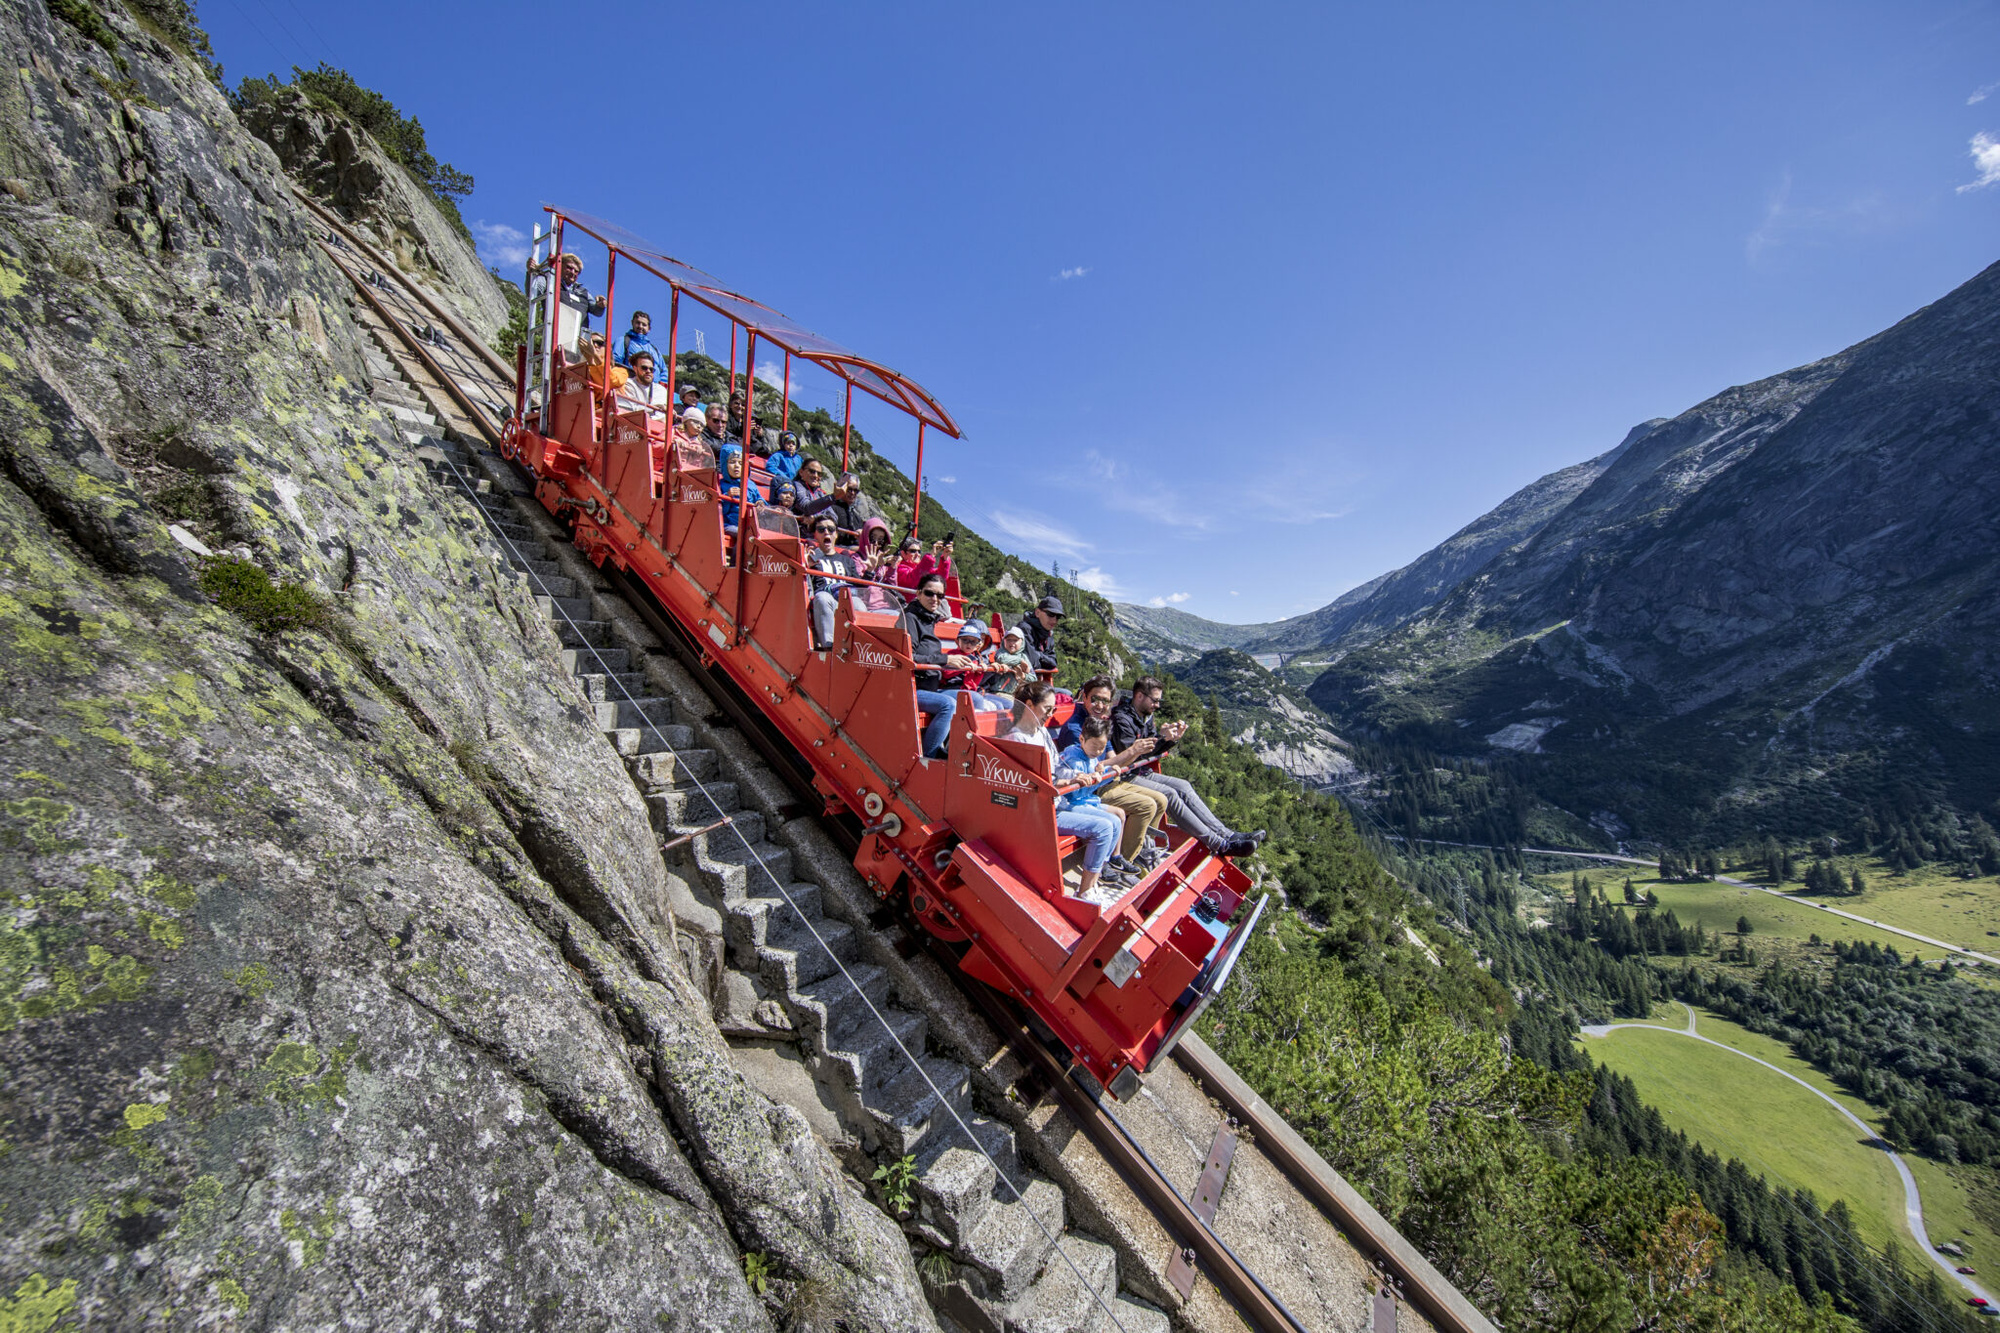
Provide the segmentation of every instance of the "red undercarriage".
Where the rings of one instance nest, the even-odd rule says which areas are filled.
[[[851,810],[867,829],[854,864],[866,883],[885,899],[901,892],[922,926],[944,940],[964,944],[963,970],[1028,1005],[1105,1087],[1129,1093],[1127,1069],[1149,1069],[1220,985],[1252,922],[1246,920],[1223,941],[1222,930],[1251,885],[1242,871],[1178,830],[1167,830],[1170,856],[1116,902],[1102,909],[1064,894],[1061,865],[1070,840],[1057,834],[1047,751],[997,739],[1012,723],[1005,712],[978,711],[962,693],[943,761],[921,761],[911,645],[893,613],[859,609],[841,598],[832,650],[815,652],[809,637],[802,540],[774,510],[745,509],[739,536],[726,544],[716,471],[701,450],[663,448],[640,412],[613,415],[605,432],[600,400],[578,366],[556,375],[547,437],[511,422],[506,451],[534,474],[538,499],[553,513],[575,518],[575,544],[600,566],[608,562],[638,580],[808,761],[829,811]]]

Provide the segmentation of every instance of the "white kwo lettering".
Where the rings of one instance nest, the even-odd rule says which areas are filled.
[[[709,492],[701,488],[682,486],[680,493],[680,503],[706,503],[712,498]]]
[[[891,654],[877,646],[866,642],[857,642],[852,649],[852,659],[860,665],[873,669],[884,670],[894,670],[898,665],[896,658]]]
[[[989,784],[1007,787],[1024,792],[1033,790],[1033,780],[995,756],[981,754],[976,756],[978,777]]]
[[[795,572],[787,562],[774,559],[767,554],[760,552],[756,571],[758,575],[766,577],[789,577]]]

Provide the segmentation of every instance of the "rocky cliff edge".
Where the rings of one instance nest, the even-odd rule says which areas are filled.
[[[98,37],[31,0],[0,12],[13,75],[0,98],[0,1054],[0,1320],[25,1327],[488,1328],[932,1327],[904,1244],[793,1113],[744,1086],[678,959],[674,898],[639,801],[566,675],[525,591],[508,580],[361,393],[360,337],[267,148],[246,134],[196,64],[110,5]],[[286,607],[248,581],[232,612],[202,592],[203,563],[169,532],[169,522],[303,593]],[[744,1279],[743,1254],[762,1253],[778,1279],[760,1299]]]

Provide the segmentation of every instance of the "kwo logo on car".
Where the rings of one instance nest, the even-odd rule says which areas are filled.
[[[897,668],[898,662],[894,655],[876,645],[865,642],[857,642],[852,649],[852,660],[862,666],[879,670],[892,670]]]

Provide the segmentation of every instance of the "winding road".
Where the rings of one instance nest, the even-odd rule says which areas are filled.
[[[1991,1299],[1991,1295],[1970,1277],[1957,1273],[1953,1259],[1936,1251],[1929,1240],[1917,1183],[1906,1162],[1867,1124],[1837,1100],[1804,1080],[1776,1065],[1697,1032],[1695,1010],[1683,1002],[1689,1016],[1686,1028],[1676,1028],[1659,1024],[1631,1022],[1583,1026],[1582,1031],[1588,1037],[1602,1037],[1617,1029],[1636,1028],[1666,1032],[1706,1043],[1751,1061],[1795,1083],[1829,1105],[1863,1134],[1865,1144],[1883,1151],[1895,1167],[1904,1187],[1906,1227],[1922,1252],[1971,1295]]]

